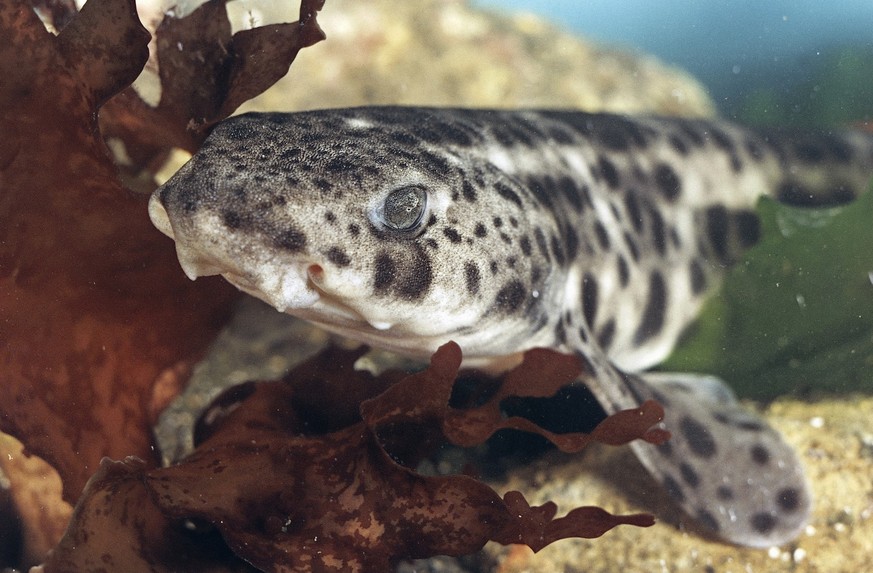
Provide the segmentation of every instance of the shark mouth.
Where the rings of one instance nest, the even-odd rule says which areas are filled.
[[[149,215],[156,228],[176,242],[177,257],[184,272],[192,280],[202,276],[220,275],[240,290],[265,302],[280,311],[320,324],[326,328],[354,338],[361,338],[353,334],[363,330],[373,333],[383,332],[393,327],[392,323],[374,320],[347,303],[325,286],[325,276],[323,266],[311,261],[283,261],[267,258],[255,261],[235,253],[215,254],[223,251],[216,245],[212,245],[208,253],[188,243],[183,235],[175,232],[166,209],[159,199],[159,193],[154,193],[149,203]],[[248,263],[243,267],[241,263],[247,259]]]

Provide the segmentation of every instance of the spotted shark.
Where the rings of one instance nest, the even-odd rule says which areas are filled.
[[[789,204],[812,207],[847,203],[864,190],[873,174],[873,137],[859,133],[755,131],[721,121],[608,115],[556,110],[511,111],[401,107],[365,107],[289,114],[246,114],[219,123],[195,156],[152,195],[148,211],[155,226],[174,240],[182,269],[190,277],[219,274],[244,291],[284,311],[370,345],[424,359],[450,339],[461,345],[467,364],[499,368],[532,347],[546,347],[581,356],[588,368],[584,381],[608,413],[634,407],[651,398],[663,405],[672,439],[662,445],[631,444],[642,463],[703,531],[732,543],[764,548],[795,539],[808,521],[813,499],[797,454],[761,418],[743,408],[720,379],[704,375],[648,372],[667,356],[724,273],[761,235],[754,205],[765,194]]]

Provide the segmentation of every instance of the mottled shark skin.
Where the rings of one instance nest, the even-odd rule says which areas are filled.
[[[284,311],[372,345],[425,359],[446,340],[459,342],[469,364],[499,366],[533,347],[549,347],[583,356],[593,374],[584,380],[609,413],[636,406],[651,397],[667,409],[663,424],[675,436],[663,446],[632,445],[644,465],[702,528],[731,543],[762,547],[788,542],[802,530],[811,509],[811,494],[797,456],[765,422],[740,407],[721,381],[704,375],[645,373],[666,357],[726,268],[759,238],[755,201],[764,193],[790,204],[813,206],[847,203],[864,190],[873,172],[873,139],[861,134],[756,132],[718,121],[625,117],[567,111],[507,111],[387,107],[319,111],[295,114],[248,114],[219,123],[196,156],[152,196],[149,213],[156,227],[175,240],[179,260],[188,277],[221,274],[234,285]]]

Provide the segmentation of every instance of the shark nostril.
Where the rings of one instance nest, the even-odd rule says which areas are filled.
[[[311,264],[307,269],[307,273],[311,280],[317,283],[322,281],[324,277],[324,273],[323,269],[320,265],[316,264]]]

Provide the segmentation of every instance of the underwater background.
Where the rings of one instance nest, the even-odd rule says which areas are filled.
[[[753,0],[715,1],[664,0],[657,2],[642,0],[552,0],[475,0],[474,5],[506,11],[525,11],[534,13],[588,39],[656,56],[666,63],[683,68],[706,86],[723,116],[749,123],[804,126],[846,123],[870,118],[873,113],[873,3],[868,0],[844,0],[837,2],[778,0],[763,2]]]
[[[578,38],[530,20],[468,10],[463,0],[424,0],[410,4],[383,0],[329,0],[320,21],[331,40],[303,50],[280,90],[260,104],[267,110],[387,103],[443,105],[561,106],[629,113],[713,115],[712,101],[682,69],[704,81],[722,115],[745,123],[853,125],[870,117],[873,106],[873,68],[871,50],[873,2],[715,2],[563,1],[527,5],[478,1],[487,10],[534,10]],[[492,487],[529,492],[531,503],[557,502],[561,513],[575,506],[599,505],[616,512],[653,512],[662,517],[651,529],[620,527],[603,539],[557,542],[534,556],[529,549],[491,544],[471,559],[405,563],[397,573],[509,573],[513,572],[790,571],[797,573],[867,571],[873,548],[873,253],[872,191],[856,204],[811,215],[763,202],[760,209],[767,238],[737,269],[754,271],[729,277],[725,294],[714,299],[696,339],[704,343],[680,353],[665,368],[719,373],[792,444],[806,465],[816,499],[814,518],[797,541],[764,551],[733,547],[697,535],[627,449],[592,447],[579,457],[550,452],[528,465],[506,454],[507,478]],[[325,344],[327,335],[251,299],[243,302],[184,394],[165,410],[156,432],[188,437],[197,415],[221,383],[280,377],[307,348]],[[87,391],[45,392],[38,397],[60,405],[34,436],[69,419],[92,431],[99,419],[102,435],[132,441],[129,432],[119,432],[116,412],[124,412],[129,430],[132,410],[115,407],[118,395],[137,402],[139,416],[154,402],[151,382],[135,387],[133,374],[109,377],[86,409],[80,406],[99,384],[84,366],[79,377]],[[168,305],[191,286],[172,260],[168,267],[179,281],[161,283],[175,295],[146,298],[153,331],[175,332],[196,322]],[[100,445],[91,433],[77,431],[76,441],[55,439],[52,447],[68,445],[86,478],[95,464],[77,444]],[[78,317],[96,325],[91,312],[72,312],[54,299],[40,310],[56,333],[62,318]],[[246,2],[233,2],[244,28],[260,23],[264,13]],[[49,352],[67,348],[41,337],[32,345],[39,358],[27,364],[47,365]],[[139,358],[146,345],[125,332],[123,336],[105,336]],[[439,471],[473,467],[451,452],[434,464]],[[96,282],[88,275],[87,292],[99,284],[114,294],[116,276]],[[105,363],[106,346],[96,345],[88,359]],[[625,50],[626,54],[586,43],[583,37]],[[169,458],[180,452],[161,440],[160,451]],[[117,322],[128,329],[130,314],[115,313]],[[61,214],[59,223],[78,223],[74,217]],[[37,304],[24,313],[32,325]],[[650,53],[675,67],[666,70]],[[135,220],[153,234],[143,216]],[[115,244],[103,254],[118,256]],[[16,65],[29,54],[15,53]]]

